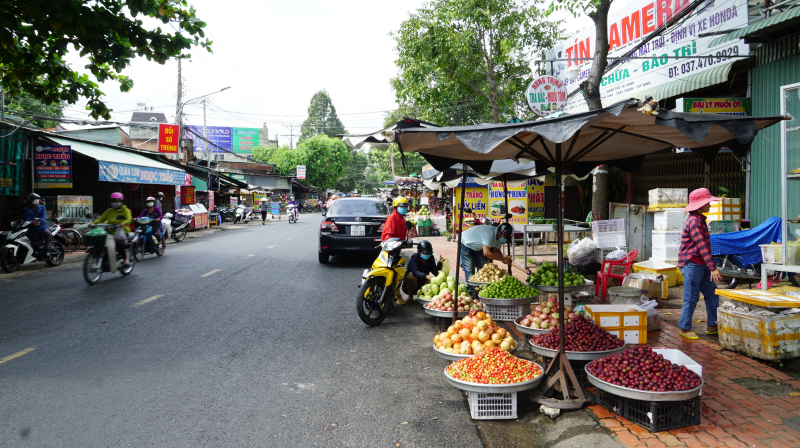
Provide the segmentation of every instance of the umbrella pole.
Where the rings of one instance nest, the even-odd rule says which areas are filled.
[[[562,172],[559,168],[556,172],[555,185],[557,189],[557,245],[559,323],[559,352],[551,361],[547,368],[541,391],[530,396],[531,401],[550,407],[560,409],[580,409],[591,400],[586,398],[566,355],[565,346],[564,282],[563,239],[564,186],[562,182]],[[556,383],[560,383],[560,390],[564,399],[550,398],[545,397],[546,392],[553,387]],[[571,398],[570,388],[574,391],[575,398]]]
[[[506,223],[509,223],[508,216],[509,212],[508,203],[508,192],[507,187],[506,176],[507,175],[503,174],[503,184],[505,203],[505,213]],[[507,243],[508,245],[509,256],[513,259],[512,248],[512,242],[510,238]],[[512,273],[512,269],[511,265],[508,265],[508,274],[511,275]]]
[[[458,318],[458,303],[459,275],[462,247],[463,225],[463,218],[465,202],[467,175],[467,165],[463,163],[463,173],[461,187],[461,195],[459,211],[459,223],[458,228],[459,234],[456,260],[455,285],[456,291],[454,295],[454,303],[452,319],[452,324],[454,325]],[[465,278],[467,274],[465,271]]]

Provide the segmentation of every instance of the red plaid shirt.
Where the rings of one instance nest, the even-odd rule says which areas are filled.
[[[706,265],[712,270],[716,269],[711,250],[710,237],[705,216],[698,212],[690,212],[689,216],[682,233],[678,261],[678,266],[682,267],[694,257],[702,258]]]

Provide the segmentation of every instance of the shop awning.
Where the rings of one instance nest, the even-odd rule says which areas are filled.
[[[693,75],[644,90],[638,92],[632,95],[633,98],[643,99],[649,96],[656,100],[660,100],[675,97],[682,94],[725,82],[727,81],[732,65],[737,61],[732,61]]]
[[[53,136],[49,134],[45,137],[61,145],[70,146],[73,151],[92,158],[98,161],[99,171],[99,180],[103,181],[144,184],[184,185],[185,171],[139,154],[81,140]]]
[[[785,22],[795,19],[800,18],[800,4],[798,4],[787,10],[739,29],[713,40],[708,46],[713,47],[720,44],[737,39],[744,38],[751,38],[763,35],[776,35],[786,31],[784,28],[793,26],[793,24]],[[756,40],[752,42],[747,43],[756,43],[760,40]]]

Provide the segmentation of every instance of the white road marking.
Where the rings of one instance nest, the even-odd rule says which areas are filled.
[[[146,304],[160,298],[164,296],[163,294],[158,294],[160,295],[155,295],[153,296],[136,303],[130,307],[134,308]]]
[[[215,269],[205,274],[201,275],[201,277],[207,277],[214,274],[215,273],[221,271],[221,269]]]
[[[267,248],[270,249],[276,247],[276,245],[272,245]]]
[[[294,239],[292,238],[287,238],[287,241],[290,240]]]

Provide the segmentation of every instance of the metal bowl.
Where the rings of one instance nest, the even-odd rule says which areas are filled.
[[[432,300],[426,300],[418,297],[414,299],[416,300],[415,301],[419,303],[423,306],[432,302]]]
[[[538,300],[538,297],[531,297],[512,299],[504,299],[488,298],[482,297],[479,293],[478,297],[483,304],[492,305],[504,305],[508,306],[519,305],[523,305],[532,303],[533,298]]]
[[[541,292],[558,292],[558,286],[535,285],[531,285]],[[564,286],[564,292],[572,292],[579,291],[585,289],[586,285],[577,285],[575,286]]]
[[[544,334],[550,331],[550,328],[546,329],[536,329],[524,326],[519,323],[525,317],[521,317],[514,320],[516,327],[519,331],[525,334],[533,335]]]
[[[483,282],[471,281],[467,281],[468,285],[475,286],[484,286],[489,284],[491,282]]]
[[[435,317],[446,318],[452,318],[453,312],[451,311],[442,311],[432,310],[428,308],[423,307],[424,311],[428,314]],[[460,319],[469,315],[468,311],[457,312],[457,318]]]
[[[534,379],[523,382],[510,384],[498,385],[495,384],[491,385],[472,383],[453,378],[448,375],[445,368],[444,373],[446,379],[450,385],[459,389],[479,393],[509,393],[520,392],[535,388],[540,384],[544,377],[544,370],[538,364],[534,363],[540,368],[542,373]]]
[[[443,350],[438,349],[434,346],[433,347],[436,353],[441,357],[450,361],[456,361],[474,356],[475,355],[466,355],[449,353]],[[519,342],[516,346],[509,351],[510,354],[515,354],[519,346]]]
[[[690,390],[684,391],[656,392],[638,390],[612,384],[604,381],[588,372],[588,363],[585,368],[589,382],[593,385],[598,388],[622,397],[638,400],[649,401],[679,401],[688,400],[697,396],[701,393],[704,382],[701,376],[701,386]]]
[[[615,353],[621,352],[625,349],[627,344],[623,343],[623,346],[612,350],[592,352],[588,352],[566,351],[567,359],[578,361],[587,361],[596,359]],[[533,352],[544,357],[553,358],[557,355],[558,350],[554,350],[535,345],[530,339],[529,343]]]

